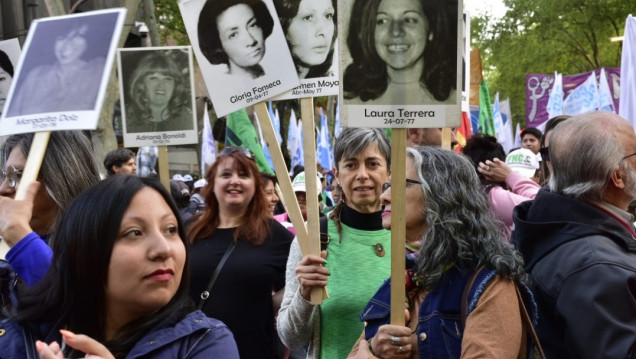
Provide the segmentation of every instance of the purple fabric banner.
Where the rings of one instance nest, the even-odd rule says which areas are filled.
[[[550,91],[554,83],[554,74],[528,74],[526,77],[526,127],[538,127],[548,119],[547,105]],[[618,112],[620,88],[620,68],[605,68],[614,105]],[[589,77],[591,72],[567,76],[563,76],[563,89],[566,98],[572,90],[582,84]],[[598,81],[600,74],[600,68],[594,71]]]

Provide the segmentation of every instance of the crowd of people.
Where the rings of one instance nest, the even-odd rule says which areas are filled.
[[[321,208],[320,230],[325,236],[320,255],[304,254],[285,211],[277,177],[261,173],[250,151],[240,147],[225,147],[201,180],[190,174],[174,174],[168,190],[155,178],[137,176],[134,152],[120,148],[108,154],[103,164],[109,176],[101,180],[89,139],[80,131],[53,131],[37,182],[29,185],[25,200],[14,199],[34,136],[16,134],[4,139],[0,191],[0,235],[4,247],[0,284],[0,358],[275,358],[630,358],[636,356],[636,252],[634,218],[627,208],[636,198],[636,132],[625,119],[607,112],[592,112],[577,116],[551,119],[545,133],[526,129],[522,148],[505,153],[493,136],[473,134],[460,154],[441,148],[441,129],[408,129],[405,200],[392,202],[391,179],[391,143],[382,129],[345,128],[334,143],[334,168],[320,172],[317,193],[307,193],[304,169],[296,168],[291,184],[306,221],[307,195],[317,195]],[[392,212],[405,215],[405,325],[391,324],[390,287]],[[315,288],[325,288],[330,296],[320,305],[311,304],[310,295]]]

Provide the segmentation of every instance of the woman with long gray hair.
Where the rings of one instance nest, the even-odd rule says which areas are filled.
[[[427,146],[408,149],[405,205],[407,264],[406,296],[407,322],[405,326],[388,325],[389,320],[390,281],[385,282],[362,312],[361,319],[366,322],[365,330],[349,357],[370,358],[372,354],[380,358],[476,358],[517,358],[522,347],[523,328],[516,288],[523,274],[522,259],[512,247],[500,240],[500,229],[489,208],[475,171],[467,158],[449,151]],[[382,201],[384,205],[383,226],[390,229],[392,205],[390,183],[383,185]]]
[[[3,154],[1,160],[2,170],[0,174],[0,234],[2,241],[11,248],[6,254],[6,258],[16,272],[29,286],[35,284],[47,271],[52,259],[52,251],[48,245],[57,219],[83,190],[100,181],[100,177],[90,140],[81,131],[52,131],[42,163],[37,182],[31,185],[28,190],[27,200],[17,201],[13,199],[20,184],[20,180],[33,142],[33,133],[13,135],[6,139],[3,146]]]

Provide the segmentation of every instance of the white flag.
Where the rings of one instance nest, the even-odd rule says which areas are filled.
[[[209,115],[208,110],[208,106],[206,102],[204,112],[203,121],[203,125],[201,153],[201,164],[202,178],[205,178],[205,174],[206,166],[211,166],[215,162],[216,158],[216,147],[211,128]]]
[[[572,91],[569,94],[565,99],[563,103],[563,114],[575,116],[583,113],[596,110],[599,102],[599,95],[595,72],[593,70],[587,80]]]
[[[628,120],[636,129],[636,19],[630,15],[627,18],[624,33],[620,79],[621,83],[620,90],[619,115]]]
[[[546,109],[548,113],[548,119],[558,116],[563,114],[563,100],[564,96],[562,78],[562,74],[560,74],[555,71],[555,80],[552,88],[550,91],[547,107]]]

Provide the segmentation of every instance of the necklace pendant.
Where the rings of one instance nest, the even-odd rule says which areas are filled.
[[[377,243],[373,246],[375,250],[375,254],[379,257],[383,257],[385,254],[385,250],[382,244],[381,243]]]

